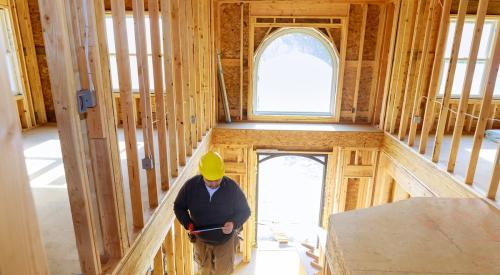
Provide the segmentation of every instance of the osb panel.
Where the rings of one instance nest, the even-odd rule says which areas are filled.
[[[39,46],[44,47],[44,44],[43,35],[40,17],[40,14],[37,0],[28,0],[28,4],[30,13],[30,17],[32,28],[33,37],[35,45],[35,48]]]
[[[359,47],[361,26],[362,24],[363,10],[361,5],[355,4],[357,5],[351,5],[349,19],[348,29],[347,50],[346,60],[357,60],[358,58]]]
[[[244,22],[243,43],[244,41],[243,48],[243,119],[247,119],[248,99],[248,83],[249,79],[248,74],[248,63],[249,41],[249,6],[247,3],[244,7],[244,19],[243,17]]]
[[[260,28],[254,28],[254,51],[257,51],[258,48],[264,39],[268,30],[268,28],[258,27]]]
[[[346,197],[345,211],[353,210],[356,209],[358,197],[359,189],[359,179],[350,179],[352,178],[348,179]]]
[[[357,107],[358,111],[368,111],[369,108],[370,96],[372,81],[373,71],[373,67],[368,65],[363,65],[362,68],[361,73],[359,90],[358,95],[358,100]]]
[[[239,4],[222,4],[220,8],[220,16],[221,14],[220,23],[220,32],[219,36],[221,48],[222,58],[239,58],[240,44],[240,21],[241,17],[240,6]]]
[[[344,111],[350,111],[352,107],[353,103],[353,99],[355,87],[356,75],[356,66],[346,66],[345,71],[343,86],[342,95],[342,99],[341,110]]]
[[[223,69],[225,83],[230,110],[232,118],[236,118],[239,114],[240,90],[240,70],[239,66],[224,66]]]
[[[37,58],[39,70],[43,96],[47,116],[48,122],[54,122],[56,121],[52,95],[47,61],[47,57],[44,55],[37,55]]]
[[[376,54],[377,36],[378,38],[379,23],[380,7],[377,5],[368,5],[367,16],[367,21],[365,33],[365,38],[363,50],[363,60],[375,60]]]
[[[336,47],[339,53],[341,52],[341,45],[342,33],[340,28],[333,28],[335,29],[330,29],[330,34],[331,34]]]

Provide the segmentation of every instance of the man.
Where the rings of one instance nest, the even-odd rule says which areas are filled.
[[[224,162],[218,153],[210,151],[202,157],[199,166],[199,170],[201,174],[189,179],[181,189],[174,203],[174,212],[180,223],[189,231],[190,237],[194,244],[195,259],[200,269],[202,275],[224,275],[233,273],[235,245],[238,240],[237,233],[244,223],[250,217],[250,209],[243,193],[239,186],[231,179],[224,176]],[[202,230],[208,231],[197,232]]]

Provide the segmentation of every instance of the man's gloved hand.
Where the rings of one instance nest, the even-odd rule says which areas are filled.
[[[196,238],[195,234],[194,234],[190,232],[194,230],[194,226],[191,222],[188,226],[188,236],[191,243],[195,243],[196,242]]]

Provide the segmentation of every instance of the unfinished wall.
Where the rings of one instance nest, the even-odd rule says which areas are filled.
[[[375,103],[380,42],[382,42],[379,33],[383,32],[380,26],[382,15],[385,19],[385,5],[366,5],[366,28],[362,30],[364,14],[364,4],[335,4],[348,11],[345,15],[337,14],[333,20],[325,19],[325,12],[334,13],[330,11],[322,11],[316,6],[324,4],[322,3],[311,6],[311,3],[296,4],[289,1],[284,1],[277,4],[271,4],[267,10],[256,7],[254,3],[221,3],[215,2],[216,16],[218,24],[216,45],[221,49],[224,76],[230,110],[232,118],[236,120],[247,120],[249,111],[248,95],[250,86],[249,63],[250,53],[249,48],[249,38],[253,36],[253,51],[257,49],[263,40],[281,27],[295,26],[292,21],[306,23],[341,23],[340,18],[346,18],[347,44],[346,49],[341,49],[342,32],[340,28],[327,29],[318,27],[317,29],[328,37],[328,32],[339,52],[345,50],[346,55],[344,76],[340,76],[343,86],[340,101],[340,122],[352,122],[355,115],[357,123],[365,123],[371,120]],[[259,17],[257,23],[282,23],[277,27],[253,27],[251,9],[257,10]],[[218,116],[219,122],[224,120],[223,104],[219,95]],[[361,71],[358,78],[358,71],[360,44],[364,38],[364,45],[362,51]],[[359,82],[359,87],[356,93],[356,82]],[[254,29],[253,33],[249,33],[251,29]],[[308,4],[307,8],[301,6]],[[324,1],[331,4],[332,1]],[[360,36],[364,31],[364,37]],[[352,108],[356,109],[354,114]]]

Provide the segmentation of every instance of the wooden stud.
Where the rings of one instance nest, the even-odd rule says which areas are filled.
[[[175,139],[175,134],[171,132],[167,133],[167,124],[164,91],[162,64],[162,56],[160,40],[160,16],[159,5],[158,0],[150,0],[148,3],[148,10],[150,22],[151,45],[154,81],[154,90],[155,98],[158,142],[161,188],[165,191],[169,189],[169,162],[174,161],[171,159],[169,160],[170,149],[167,145],[167,139],[170,138],[169,135],[173,135]],[[175,156],[175,163],[170,163],[171,166],[176,166],[177,162]],[[164,66],[166,70],[168,67]]]
[[[81,88],[96,90],[97,106],[88,110],[86,123],[88,132],[87,136],[89,145],[90,159],[92,166],[93,178],[100,218],[105,257],[117,259],[123,256],[125,249],[129,246],[123,187],[123,182],[121,174],[116,132],[114,124],[111,88],[105,82],[109,77],[109,72],[104,67],[100,55],[107,54],[102,52],[103,46],[102,37],[98,34],[104,27],[100,17],[104,7],[95,2],[71,1],[69,5],[72,18],[78,18],[73,21],[74,47],[78,56],[78,61]],[[88,57],[86,57],[86,46],[88,50]],[[82,22],[87,22],[86,27]]]
[[[82,131],[74,94],[79,88],[75,83],[68,28],[67,23],[70,19],[63,0],[40,0],[39,5],[44,31],[45,44],[51,81],[52,90],[54,101],[64,165],[73,222],[75,229],[75,234],[81,269],[85,274],[101,274],[101,267],[96,238],[96,230],[94,222],[90,190],[85,157],[83,152],[85,152],[82,137]],[[36,246],[36,239],[32,244]],[[43,264],[43,257],[41,263]]]
[[[137,64],[139,87],[142,123],[142,127],[145,159],[149,159],[153,164],[151,168],[146,170],[149,204],[150,208],[155,208],[158,204],[158,197],[156,179],[155,157],[152,115],[152,108],[151,104],[148,66],[148,58],[146,45],[144,3],[142,0],[132,0],[136,48]]]
[[[408,1],[401,0],[400,5],[400,9],[398,21],[397,26],[397,31],[395,34],[395,38],[396,40],[393,53],[391,65],[391,72],[387,76],[385,89],[387,89],[386,97],[384,106],[385,108],[381,118],[381,125],[383,130],[389,131],[393,108],[393,104],[396,91],[397,82],[397,78],[400,72],[401,60],[402,55],[401,55],[404,38],[403,40],[407,18],[408,10]]]
[[[469,185],[473,183],[474,176],[484,135],[488,120],[488,117],[491,111],[493,94],[497,80],[498,82],[497,75],[499,69],[500,59],[500,36],[497,32],[493,45],[493,53],[487,76],[487,80],[481,103],[480,112],[474,136],[469,163],[465,180],[465,183]]]
[[[157,252],[153,260],[153,271],[152,269],[151,275],[164,275],[165,273],[165,271],[163,263],[163,254],[162,247],[160,247]]]
[[[196,93],[196,89],[197,73],[195,65],[194,50],[194,39],[193,16],[193,9],[192,0],[185,0],[186,10],[186,25],[187,31],[183,37],[185,37],[187,41],[188,66],[189,72],[189,87],[188,92],[189,94],[187,102],[190,111],[189,114],[189,119],[188,119],[190,127],[190,137],[191,151],[188,151],[188,156],[192,156],[192,150],[197,148],[197,126],[196,126],[198,118],[197,116],[198,108],[198,103]]]
[[[14,97],[9,93],[4,92],[8,90],[7,67],[5,56],[0,55],[0,90],[4,91],[0,95],[0,130],[0,172],[2,176],[0,180],[0,248],[0,269],[3,274],[49,274],[46,255],[43,247],[33,199],[26,168],[25,160],[23,156],[22,138],[15,107]],[[61,7],[56,3],[55,8]],[[0,44],[0,48],[5,47]]]
[[[434,116],[435,101],[439,86],[439,82],[441,73],[441,69],[443,65],[443,61],[448,33],[449,20],[449,16],[452,0],[444,0],[442,9],[437,42],[437,48],[435,54],[432,68],[431,79],[429,86],[423,122],[419,147],[419,153],[424,154],[426,150],[429,133],[434,123]]]
[[[471,117],[470,115],[467,128],[467,132],[469,132],[469,134],[472,130],[473,123],[475,119],[474,116],[475,116],[478,105],[479,104],[473,103]]]
[[[384,129],[385,120],[389,102],[390,92],[391,78],[393,70],[394,63],[394,59],[396,48],[396,41],[397,35],[399,28],[399,21],[401,14],[401,0],[398,0],[394,5],[394,9],[393,16],[392,25],[390,33],[390,42],[384,50],[384,52],[389,51],[387,61],[383,60],[387,63],[387,67],[385,71],[385,79],[384,74],[380,73],[379,78],[380,85],[379,86],[379,90],[383,90],[383,95],[382,99],[380,115],[379,120],[379,124],[378,128],[382,130]],[[388,28],[386,28],[386,32],[384,38],[388,38],[389,34],[388,32]],[[383,58],[386,55],[382,55]],[[379,112],[375,112],[376,115]]]
[[[167,274],[175,274],[175,263],[174,246],[174,242],[173,227],[170,227],[170,228],[164,241],[163,244],[164,253],[166,258],[166,268]]]
[[[175,77],[179,74],[177,69],[175,47],[179,45],[174,38],[178,31],[174,22],[178,15],[178,10],[175,5],[178,0],[161,0],[161,18],[163,35],[164,65],[164,76],[166,88],[167,100],[166,113],[167,111],[167,124],[169,140],[170,160],[170,171],[172,177],[177,177],[179,172],[178,165],[186,165],[184,141],[184,127],[183,106],[177,104],[179,100],[182,102],[182,94],[178,86],[178,79]]]
[[[184,117],[186,137],[186,155],[191,157],[193,149],[192,128],[192,108],[191,104],[192,90],[192,77],[194,76],[191,72],[191,64],[190,60],[192,52],[190,50],[190,31],[189,22],[190,18],[188,12],[190,8],[189,0],[180,0],[179,3],[179,41],[180,47],[182,47],[181,53],[182,71],[182,82],[183,86],[182,91],[184,95],[184,100],[183,104],[185,109]]]
[[[367,19],[368,7],[367,3],[362,5],[363,11],[363,16],[361,26],[359,47],[357,63],[356,79],[355,84],[354,99],[352,110],[352,119],[353,123],[356,123],[357,106],[361,75],[363,60],[363,53],[365,38],[365,34]]]
[[[382,59],[381,55],[383,51],[383,46],[388,45],[384,38],[386,26],[392,20],[391,16],[393,15],[392,4],[378,6],[380,11],[378,20],[379,26],[377,32],[377,40],[375,52],[375,63],[374,68],[372,72],[372,81],[370,91],[370,99],[369,106],[368,123],[372,123],[374,117],[375,105],[377,102],[377,87],[379,83],[378,74],[380,73],[380,69],[387,66],[380,65]]]
[[[487,197],[492,200],[497,200],[496,195],[497,193],[500,180],[500,142],[497,146],[497,149],[495,159],[493,165],[493,171],[489,182],[489,186],[488,190]]]
[[[402,107],[400,123],[398,136],[401,141],[406,137],[408,126],[408,120],[410,116],[410,105],[414,100],[416,88],[417,74],[417,68],[422,67],[419,65],[425,64],[423,56],[419,58],[419,54],[422,50],[422,43],[421,34],[424,29],[426,20],[428,23],[432,17],[432,7],[433,5],[432,0],[420,0],[418,6],[416,18],[416,23],[414,28],[413,38],[410,55],[410,60],[406,82]]]
[[[400,55],[402,55],[400,60],[401,62],[398,69],[398,75],[397,73],[396,83],[392,105],[392,109],[389,124],[389,132],[394,134],[396,130],[396,124],[398,116],[400,115],[401,103],[402,98],[405,92],[405,82],[406,76],[410,73],[409,70],[410,62],[407,60],[411,57],[407,54],[411,50],[411,46],[413,39],[413,32],[416,19],[417,15],[417,10],[414,9],[417,1],[409,1],[408,8],[405,21],[404,32],[402,39],[403,44],[401,50]],[[418,3],[419,3],[426,0],[419,0]]]
[[[494,120],[496,117],[497,110],[498,106],[498,104],[494,104],[494,105],[491,116],[490,121],[488,123],[488,129],[492,129],[494,124]]]
[[[185,255],[184,252],[184,245],[183,230],[182,226],[176,218],[174,221],[174,234],[175,256],[176,254],[175,261],[176,274],[178,275],[182,275],[186,274],[184,268],[184,259],[183,255]]]
[[[341,35],[342,37],[340,51],[340,64],[338,80],[338,85],[335,102],[335,122],[339,122],[341,115],[341,106],[345,74],[346,60],[348,33],[349,18],[350,10],[350,4],[348,10],[348,16],[341,19],[342,25]]]
[[[181,36],[180,38],[181,26],[180,19],[185,17],[181,11],[180,6],[180,0],[171,0],[171,14],[170,12],[172,38],[173,60],[174,67],[172,72],[174,76],[175,93],[177,116],[178,147],[179,151],[179,164],[183,167],[186,163],[186,155],[189,145],[190,144],[186,144],[186,140],[189,136],[187,133],[189,127],[185,124],[190,122],[186,118],[188,114],[187,106],[185,106],[185,87],[184,70],[183,53],[187,48],[182,45],[181,48]],[[162,0],[167,4],[168,0]],[[164,23],[164,27],[170,27]]]
[[[413,106],[411,109],[410,124],[410,128],[408,136],[408,144],[411,148],[414,144],[418,124],[416,120],[420,114],[420,110],[421,98],[424,92],[425,83],[424,83],[427,73],[426,68],[431,56],[429,52],[430,42],[433,30],[432,27],[434,19],[436,0],[432,0],[429,4],[429,11],[427,16],[426,25],[424,39],[423,43],[422,58],[419,69],[418,69],[416,85],[416,92],[415,96],[413,100]]]
[[[33,108],[36,115],[35,118],[37,124],[43,124],[47,122],[47,119],[41,84],[40,75],[35,49],[29,8],[27,0],[11,0],[11,6],[15,6],[16,15],[19,21],[19,30],[20,30],[23,47],[24,57],[26,64],[27,71],[30,89],[30,94],[33,104]]]
[[[194,61],[193,68],[195,76],[195,97],[196,107],[195,112],[196,120],[195,118],[196,134],[195,145],[202,140],[203,132],[203,109],[204,103],[202,95],[202,79],[203,69],[201,66],[202,62],[201,61],[200,51],[201,47],[200,34],[200,6],[199,0],[192,0],[192,5],[193,37],[193,59]]]
[[[474,28],[474,34],[469,55],[465,77],[460,100],[452,138],[451,149],[449,157],[447,170],[453,173],[455,166],[459,147],[465,120],[465,113],[467,112],[468,104],[476,63],[477,58],[482,35],[482,32],[489,0],[480,0],[477,11],[477,15]]]
[[[138,156],[136,132],[136,120],[134,112],[134,100],[132,94],[130,64],[126,24],[125,19],[125,2],[117,0],[111,0],[111,12],[113,20],[115,44],[116,46],[116,55],[120,95],[120,103],[122,110],[122,115],[126,149],[129,182],[133,219],[133,224],[135,227],[142,228],[144,223],[139,172]]]

